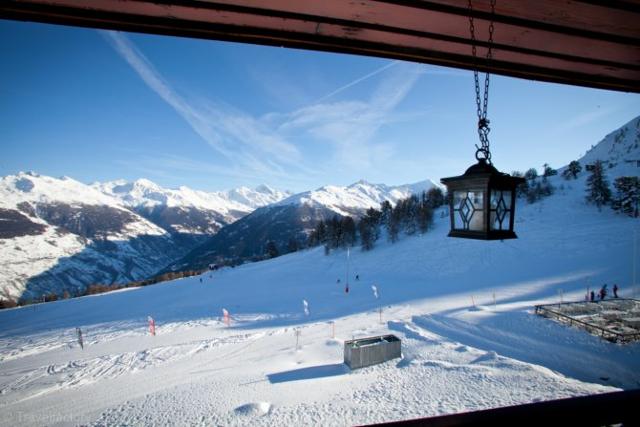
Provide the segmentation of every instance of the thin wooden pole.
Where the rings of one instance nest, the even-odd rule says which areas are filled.
[[[633,257],[632,265],[633,267],[633,288],[634,296],[638,297],[637,280],[637,245],[637,227],[634,226],[634,235],[633,240],[634,238],[634,242],[633,248],[634,246]]]

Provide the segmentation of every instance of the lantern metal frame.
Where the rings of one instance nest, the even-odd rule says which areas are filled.
[[[481,157],[477,163],[468,168],[463,175],[440,179],[447,188],[449,211],[451,227],[448,236],[486,240],[500,240],[517,238],[514,229],[516,193],[516,187],[520,184],[526,182],[524,178],[516,177],[500,172],[491,164]]]

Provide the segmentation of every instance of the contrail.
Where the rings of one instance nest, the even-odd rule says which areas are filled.
[[[395,60],[377,69],[372,72],[353,81],[345,85],[322,97],[313,103],[316,104],[321,102],[359,83],[384,71],[389,68],[399,63],[400,61]]]

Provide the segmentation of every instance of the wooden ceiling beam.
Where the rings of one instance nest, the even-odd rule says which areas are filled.
[[[493,18],[495,27],[492,61],[474,59],[471,54],[468,2],[464,0],[326,0],[320,1],[268,0],[5,0],[0,3],[0,18],[159,34],[242,42],[375,56],[468,69],[486,70],[499,74],[537,80],[640,93],[640,2],[633,0],[590,1],[524,0],[498,0],[494,16],[490,14],[489,0],[474,0],[473,12],[479,57],[486,53],[489,19]]]

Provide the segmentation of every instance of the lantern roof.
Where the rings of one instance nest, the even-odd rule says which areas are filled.
[[[478,162],[467,169],[463,175],[451,177],[443,178],[440,181],[445,184],[471,179],[479,179],[489,181],[493,183],[501,183],[512,182],[515,186],[526,180],[520,177],[514,177],[508,174],[499,171],[490,163],[483,158],[480,158]]]

